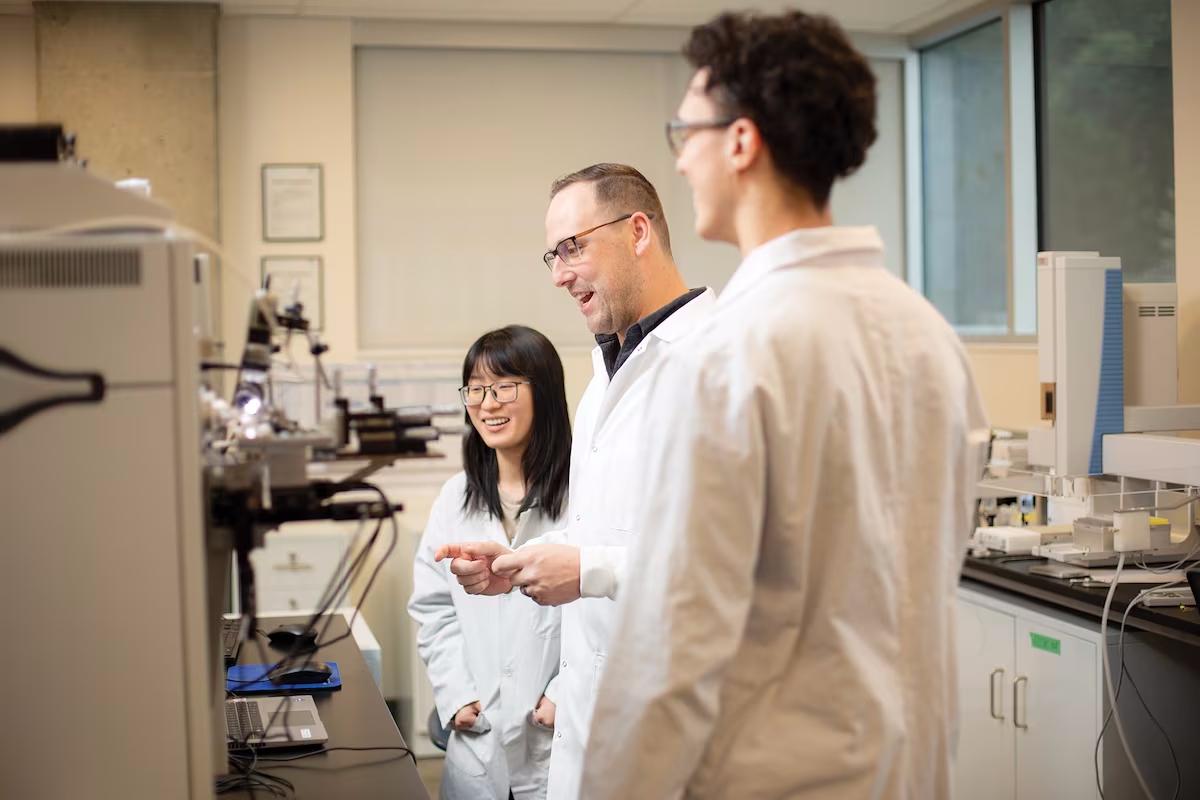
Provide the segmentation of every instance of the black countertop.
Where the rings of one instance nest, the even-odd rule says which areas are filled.
[[[1047,561],[1041,557],[998,555],[979,558],[970,556],[965,559],[962,576],[965,582],[973,581],[1009,591],[1022,596],[1099,619],[1102,615],[1108,587],[1088,587],[1054,578],[1029,573],[1030,567]],[[1155,633],[1195,646],[1200,646],[1200,614],[1195,606],[1147,607],[1140,604],[1129,613],[1128,626]],[[1109,612],[1110,624],[1119,622],[1129,602],[1148,585],[1123,584],[1118,586]]]
[[[399,750],[335,750],[320,753],[292,762],[270,762],[268,758],[296,755],[294,751],[262,751],[258,769],[285,778],[294,784],[296,800],[324,800],[328,798],[387,798],[391,800],[427,800],[428,795],[411,758]],[[296,693],[311,694],[329,737],[326,747],[402,747],[406,746],[353,638],[348,637],[321,649],[318,659],[338,663],[343,685],[340,689],[327,692],[302,691]],[[265,637],[257,633],[257,641],[244,641],[239,653],[238,664],[263,663],[263,653],[270,659],[278,658],[281,651],[270,648]],[[341,614],[334,614],[327,629],[318,639],[319,645],[349,633],[348,626]],[[307,622],[306,618],[272,618],[260,621],[260,629],[273,629],[278,623]],[[251,797],[250,792],[226,792],[218,797]],[[260,790],[252,796],[264,797],[268,794]],[[317,625],[321,631],[325,624],[324,620]]]

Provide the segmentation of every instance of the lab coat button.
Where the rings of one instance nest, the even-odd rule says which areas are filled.
[[[555,737],[560,740],[563,738],[563,734],[560,732],[556,732]]]
[[[561,667],[565,669],[567,666],[567,661],[565,660],[564,659],[561,663]]]
[[[581,515],[579,514],[577,514],[575,518],[577,522],[580,521],[581,521]]]
[[[599,452],[598,451],[598,447],[594,446],[592,448],[592,452],[595,453]]]

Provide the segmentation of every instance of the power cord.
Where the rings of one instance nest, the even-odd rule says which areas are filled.
[[[1102,663],[1106,689],[1110,706],[1109,714],[1116,727],[1121,744],[1131,768],[1145,796],[1150,800],[1154,797],[1132,754],[1117,705],[1117,698],[1113,685],[1107,635],[1109,615],[1112,603],[1125,562],[1125,553],[1122,552],[1119,557],[1112,583],[1107,594],[1102,613],[1101,628]],[[1136,598],[1140,599],[1145,595],[1145,591]],[[1130,606],[1126,606],[1126,613],[1128,613]],[[1124,618],[1121,626],[1124,627]]]
[[[1171,800],[1178,800],[1182,784],[1182,775],[1177,756],[1170,738],[1146,702],[1125,662],[1125,630],[1128,617],[1133,608],[1148,595],[1156,591],[1178,585],[1179,581],[1166,584],[1154,586],[1141,591],[1126,607],[1122,617],[1118,641],[1119,676],[1115,697],[1119,699],[1124,680],[1127,678],[1137,697],[1140,704],[1165,741],[1171,756],[1176,776],[1176,785]],[[1116,706],[1114,701],[1106,715],[1094,747],[1093,763],[1098,793],[1102,800],[1104,796],[1101,781],[1099,762],[1099,749],[1105,732],[1111,720]]]

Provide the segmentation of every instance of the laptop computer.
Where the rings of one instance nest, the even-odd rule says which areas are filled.
[[[230,699],[225,702],[226,738],[229,749],[260,749],[319,745],[328,741],[328,735],[319,717],[312,695],[293,695]]]

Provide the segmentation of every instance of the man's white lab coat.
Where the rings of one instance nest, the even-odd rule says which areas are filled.
[[[640,530],[621,595],[619,619],[592,724],[581,794],[589,800],[641,798],[906,798],[928,800],[949,796],[956,721],[954,600],[987,433],[981,406],[960,339],[928,302],[884,269],[880,238],[872,227],[795,230],[750,252],[718,301],[717,310],[652,378],[646,484],[632,524]]]
[[[462,512],[466,474],[460,473],[446,482],[434,505],[414,560],[414,590],[407,609],[419,626],[417,645],[433,687],[440,722],[448,727],[459,708],[478,700],[490,732],[451,732],[442,781],[442,797],[458,800],[507,800],[510,787],[517,800],[544,799],[552,731],[534,725],[528,717],[544,693],[554,702],[553,680],[558,664],[560,611],[556,608],[542,607],[515,591],[498,597],[468,595],[449,571],[450,560],[434,563],[433,556],[440,545],[458,542],[487,540],[510,546],[500,521],[483,514]],[[562,524],[560,519],[547,519],[533,508],[519,517],[513,545],[518,545]]]
[[[640,532],[633,523],[633,507],[644,488],[637,479],[642,461],[646,419],[661,400],[649,391],[649,375],[671,351],[692,346],[692,338],[678,342],[708,317],[715,305],[716,295],[710,288],[671,314],[648,334],[610,380],[599,346],[593,352],[594,376],[578,406],[573,439],[567,529],[542,538],[543,542],[566,543],[580,547],[582,598],[562,606],[562,650],[556,687],[558,705],[550,770],[550,800],[573,800],[579,796],[579,782],[597,683],[607,657],[616,611],[615,598],[626,566],[626,550]]]

